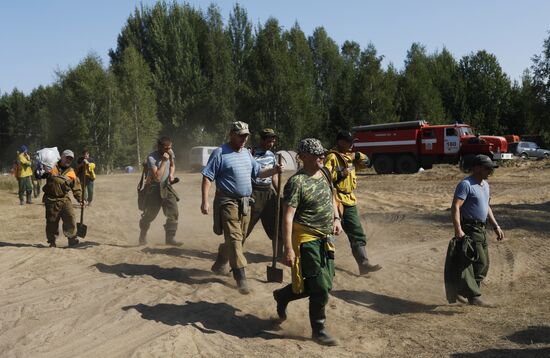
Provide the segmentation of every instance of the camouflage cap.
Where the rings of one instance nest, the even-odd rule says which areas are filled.
[[[230,126],[230,132],[236,133],[240,135],[245,134],[250,134],[249,128],[247,123],[240,121],[235,121],[237,122],[232,122]]]
[[[327,151],[319,140],[314,138],[307,138],[300,141],[297,146],[297,152],[300,153],[307,153],[315,155],[321,155],[326,153]]]
[[[265,128],[261,130],[259,134],[261,138],[277,137],[277,136],[274,130],[270,128]]]

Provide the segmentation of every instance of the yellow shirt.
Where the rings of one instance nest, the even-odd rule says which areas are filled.
[[[21,153],[18,155],[19,171],[19,177],[22,178],[32,176],[32,170],[31,161],[27,156],[25,153]]]
[[[355,160],[355,153],[341,153],[333,151],[330,151],[325,160],[325,165],[331,174],[333,184],[337,191],[336,195],[338,200],[344,205],[349,206],[355,206],[357,202],[356,197],[353,192],[356,188],[357,184],[356,169],[361,169],[365,167],[365,161],[367,158],[365,154],[361,153],[359,160]],[[341,177],[340,173],[345,168],[352,169],[346,177]]]

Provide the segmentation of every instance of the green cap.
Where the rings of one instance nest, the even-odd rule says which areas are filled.
[[[259,134],[261,138],[276,137],[277,137],[274,130],[270,128],[265,128],[261,130]]]

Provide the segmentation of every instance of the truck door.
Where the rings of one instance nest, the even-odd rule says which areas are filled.
[[[436,153],[436,144],[437,142],[435,130],[432,128],[423,128],[422,131],[421,149],[421,153],[426,154],[432,154]]]
[[[460,138],[458,135],[456,128],[445,128],[444,137],[444,153],[447,154],[456,154],[459,152],[460,146]]]

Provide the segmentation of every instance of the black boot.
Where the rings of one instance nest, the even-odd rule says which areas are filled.
[[[32,204],[32,192],[27,192],[26,195],[26,203],[28,204]]]
[[[147,244],[147,240],[146,238],[147,234],[147,230],[140,230],[139,241],[139,245],[142,246]]]
[[[228,260],[225,258],[222,252],[223,250],[223,244],[220,244],[218,248],[218,253],[215,262],[211,267],[211,271],[219,275],[226,276],[230,275],[229,274]]]
[[[72,237],[68,238],[68,243],[69,247],[71,247],[75,246],[79,244],[79,241],[75,235],[74,237]]]
[[[352,248],[352,253],[358,265],[360,275],[363,275],[380,270],[382,267],[379,265],[374,265],[369,263],[366,252],[365,246],[361,246]]]
[[[49,245],[49,247],[56,247],[56,240],[54,236],[53,238],[51,238],[47,239],[47,241]]]
[[[280,289],[273,291],[273,296],[277,304],[278,323],[281,323],[287,319],[287,307],[289,302],[295,300],[307,297],[306,293],[299,294],[295,294],[292,289],[292,285],[290,284]]]
[[[329,335],[325,328],[326,315],[325,314],[325,306],[317,303],[312,303],[310,300],[309,311],[310,322],[312,329],[312,339],[316,342],[322,345],[333,346],[339,345],[336,339]]]
[[[232,270],[234,279],[236,280],[237,285],[239,293],[244,294],[249,294],[250,292],[247,282],[244,268],[237,268],[239,269],[234,269]]]

